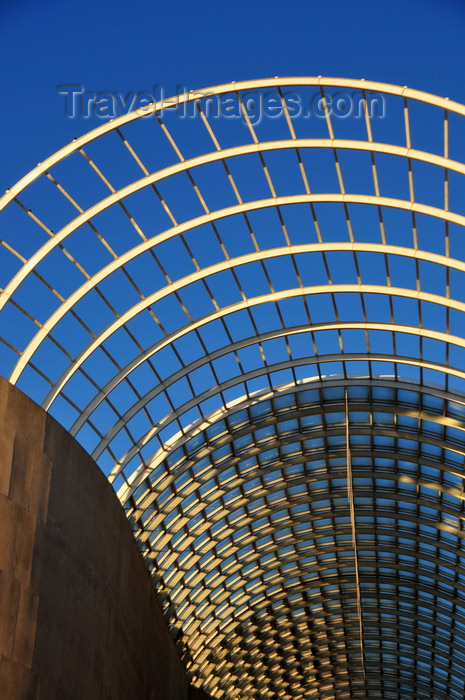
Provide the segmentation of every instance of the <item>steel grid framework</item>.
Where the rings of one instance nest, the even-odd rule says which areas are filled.
[[[192,679],[217,698],[462,698],[464,694],[465,631],[464,504],[465,404],[465,106],[415,90],[365,81],[316,78],[278,78],[225,85],[179,96],[170,109],[165,102],[115,119],[79,138],[36,167],[0,199],[2,292],[0,299],[2,373],[50,411],[91,452],[118,492]],[[359,95],[359,111],[339,115],[330,108],[342,93],[349,102]],[[281,108],[255,121],[248,108],[271,98]],[[317,97],[321,114],[291,111],[289,93],[311,106]],[[213,114],[212,98],[235,103],[238,114]],[[383,107],[382,113],[369,111],[373,94]]]

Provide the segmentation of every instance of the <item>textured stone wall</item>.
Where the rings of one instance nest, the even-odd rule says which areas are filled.
[[[189,691],[185,674],[122,509],[107,481],[93,461],[71,436],[39,407],[4,380],[0,380],[0,699],[5,700],[186,700]]]

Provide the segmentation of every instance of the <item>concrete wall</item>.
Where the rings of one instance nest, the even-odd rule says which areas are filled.
[[[0,379],[0,697],[4,700],[186,700],[189,692],[185,674],[122,509],[107,481],[90,457],[66,431],[21,392]]]

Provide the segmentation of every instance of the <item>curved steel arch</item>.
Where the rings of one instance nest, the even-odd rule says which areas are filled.
[[[304,253],[337,251],[380,252],[379,245],[353,243],[345,244],[341,242],[336,244],[312,244],[300,245],[255,252],[243,257],[225,261],[198,271],[177,282],[168,285],[146,300],[137,307],[133,307],[130,318],[139,313],[139,309],[144,309],[163,298],[168,294],[174,293],[195,282],[229,269],[255,262],[290,255],[299,255]],[[141,252],[151,249],[156,245],[156,241],[150,241],[132,250],[130,255],[122,256],[105,268],[81,287],[62,304],[41,328],[25,351],[10,380],[16,382],[23,368],[27,364],[42,342],[53,330],[57,323],[89,292],[116,270],[120,269],[127,261],[135,259]],[[397,255],[437,264],[449,268],[465,272],[465,263],[431,253],[394,246],[384,245],[382,252],[386,255]],[[106,337],[116,331],[109,329],[104,332]],[[456,310],[463,310],[458,301],[455,306]],[[125,316],[124,320],[119,320],[119,324],[128,322]],[[433,298],[424,297],[425,300],[434,301]],[[6,290],[5,304],[8,295]],[[304,293],[312,293],[303,289]]]
[[[341,242],[333,244],[306,244],[261,251],[208,267],[163,288],[118,319],[113,325],[114,329],[110,326],[83,355],[84,358],[118,329],[142,310],[171,294],[183,289],[184,287],[226,270],[258,261],[267,260],[278,257],[316,252],[344,251],[361,252],[381,252],[386,255],[396,255],[441,265],[448,268],[465,272],[465,263],[432,253],[394,246],[384,245],[381,251],[379,246],[371,244]],[[121,268],[127,261],[135,259],[141,252],[153,248],[156,242],[152,240],[132,250],[129,255],[120,257],[89,280],[72,295],[51,315],[46,324],[42,326],[24,352],[10,378],[11,383],[16,383],[22,371],[45,338],[50,334],[62,318],[90,291],[114,271]],[[417,294],[417,298],[434,303],[438,303],[434,296]],[[450,307],[462,312],[465,306],[459,302],[449,302]],[[323,290],[302,287],[301,294],[318,293]],[[355,291],[355,286],[350,289],[339,289],[336,285],[332,285],[333,294],[342,291]],[[382,293],[386,290],[377,291],[373,285],[367,292],[374,293]],[[392,295],[407,296],[393,288]],[[73,371],[79,368],[80,361],[74,365]],[[5,290],[5,304],[10,293]],[[49,408],[50,403],[46,402],[45,407]],[[366,290],[360,289],[361,293]]]
[[[373,244],[353,243],[345,243],[341,242],[332,244],[304,244],[261,251],[231,260],[227,260],[214,266],[205,268],[177,282],[169,284],[166,289],[162,288],[158,293],[144,302],[150,305],[166,295],[175,292],[196,281],[234,267],[258,261],[291,255],[298,255],[306,253],[335,251],[380,252],[380,247]],[[21,369],[29,360],[47,335],[52,332],[57,323],[90,291],[115,271],[120,269],[124,264],[137,258],[141,253],[154,248],[158,241],[158,236],[131,250],[127,255],[121,256],[90,279],[63,303],[42,327],[26,350],[22,360],[11,380],[17,381]],[[397,255],[437,264],[449,268],[465,272],[465,263],[436,254],[397,246],[383,245],[382,253],[386,255]],[[5,289],[5,304],[9,293]],[[161,239],[166,240],[162,233]],[[456,310],[462,310],[459,305]],[[136,308],[133,313],[139,313]]]
[[[317,77],[245,81],[178,96],[179,104],[195,106],[195,118],[176,118],[162,101],[149,107],[155,119],[143,119],[148,110],[126,114],[80,137],[35,168],[0,199],[5,235],[1,249],[10,261],[0,299],[4,372],[62,421],[93,455],[118,491],[174,633],[185,635],[186,663],[195,682],[217,698],[366,697],[462,697],[465,620],[463,469],[465,458],[465,250],[462,244],[465,216],[460,196],[465,170],[451,138],[465,137],[465,106],[421,92],[375,82]],[[315,92],[324,113],[321,120],[294,118],[285,99],[287,89]],[[342,123],[327,105],[332,89],[359,91],[364,109]],[[270,91],[282,104],[279,119],[253,121],[244,104],[252,90],[260,99]],[[242,111],[231,142],[227,120],[208,111],[209,98],[234,98]],[[173,153],[166,161],[147,167],[144,147],[149,134],[166,140]],[[123,177],[104,160],[114,135],[133,168]],[[442,132],[426,140],[417,128],[424,111],[438,117]],[[367,100],[373,92],[387,104],[383,119],[369,113]],[[72,160],[82,158],[90,180],[76,183]],[[54,187],[55,204],[41,203],[46,186]],[[101,183],[103,195],[94,194],[90,174]],[[114,212],[123,212],[129,235]],[[392,619],[384,618],[383,595]]]
[[[293,141],[269,142],[233,148],[226,151],[213,152],[204,157],[194,158],[190,161],[183,161],[179,164],[163,171],[149,175],[112,194],[71,221],[68,225],[58,232],[27,261],[5,289],[4,295],[0,308],[17,289],[34,268],[68,237],[91,219],[130,195],[173,175],[228,158],[243,155],[277,150],[308,148],[349,149],[381,153],[417,160],[465,175],[465,165],[446,158],[405,148],[396,147],[384,144],[345,141],[341,140],[321,140],[315,139],[308,141]],[[340,196],[342,202],[367,203],[367,197],[354,196],[347,195],[344,190]],[[312,197],[308,193],[302,201],[315,202],[334,201],[331,195],[326,199],[324,194]],[[417,212],[431,214],[431,207],[417,203]],[[377,196],[377,205],[394,206],[386,198]],[[463,218],[453,217],[454,223],[463,223]],[[241,212],[242,201],[236,211]],[[290,203],[283,198],[282,204]],[[407,209],[412,210],[411,202]],[[404,201],[402,208],[407,208]],[[206,217],[212,217],[208,212]],[[254,204],[254,209],[259,208]]]
[[[291,337],[295,335],[308,332],[308,326],[299,326],[286,329],[279,329],[245,339],[232,344],[226,348],[221,348],[191,363],[174,374],[160,386],[151,390],[149,400],[162,391],[168,386],[198,368],[229,353],[267,340],[285,337]],[[375,330],[387,332],[391,331],[418,336],[429,339],[435,340],[465,348],[465,340],[450,334],[409,326],[392,324],[356,322],[346,323],[315,324],[312,328],[313,332],[317,332],[321,330]],[[154,345],[121,369],[104,388],[103,392],[95,396],[88,406],[86,412],[81,414],[70,429],[71,435],[77,435],[82,426],[92,413],[113,390],[136,368],[142,364],[148,357],[152,358],[158,350],[158,346]],[[132,405],[127,414],[130,419],[135,413],[138,404],[141,408],[144,404],[142,396],[137,403]],[[160,345],[165,346],[166,340]]]
[[[270,366],[248,373],[240,377],[236,377],[216,387],[215,391],[219,393],[244,381],[259,377],[271,371],[278,371],[294,367],[322,364],[329,363],[342,358],[338,356],[329,355],[323,356],[311,357]],[[148,442],[157,435],[158,431],[170,424],[167,420],[159,428],[155,427],[139,439],[132,450],[118,466],[122,470],[126,463]],[[132,416],[132,409],[130,409],[130,415],[122,417],[121,422],[115,423],[112,430],[99,444],[92,456],[97,459],[117,432]],[[392,361],[389,356],[377,355],[352,355],[348,354],[343,357],[344,361],[376,361],[388,363]],[[399,357],[399,361],[404,365],[413,365],[438,371],[442,370],[440,366],[413,358]],[[180,414],[186,412],[199,401],[211,397],[213,392],[209,389],[181,405],[178,410]],[[442,371],[462,377],[465,373],[450,367]],[[141,400],[141,407],[153,397],[149,396],[146,400]],[[170,418],[173,422],[178,414],[173,414]],[[153,396],[158,395],[159,391],[153,390]]]
[[[284,337],[291,338],[294,334],[308,332],[308,327],[301,327],[284,330],[280,329],[260,336],[250,337],[232,344],[226,348],[222,348],[197,360],[176,372],[161,384],[153,388],[132,405],[126,412],[115,424],[112,429],[112,433],[116,432],[150,401],[180,379],[186,376],[191,372],[227,354],[263,341]],[[465,348],[465,340],[443,333],[394,324],[367,324],[354,322],[341,324],[315,324],[312,331],[316,333],[326,330],[383,330],[415,335],[448,343]],[[309,354],[308,358],[303,358],[281,367],[296,367],[309,364],[322,363],[335,360],[334,356],[326,356],[320,355],[313,357]],[[79,418],[70,430],[71,434],[76,435],[85,421],[102,401],[105,395],[97,395],[88,408],[88,415],[84,415]],[[364,355],[344,354],[343,359],[348,362],[358,359],[363,359],[369,361],[390,361],[389,356],[367,353]],[[435,365],[435,363],[422,361],[421,366],[442,371],[444,365]],[[451,367],[446,371],[457,376],[462,376],[462,371],[456,368]],[[121,382],[115,377],[111,385],[105,388],[108,393]],[[261,369],[262,373],[276,368],[269,365]],[[409,364],[409,357],[403,356],[403,363]],[[126,374],[128,368],[123,368],[121,373]],[[136,360],[139,365],[145,357]],[[222,391],[223,385],[219,384],[218,391]],[[260,376],[260,371],[256,370],[255,376]],[[107,439],[112,439],[108,433]],[[149,353],[152,358],[154,353]],[[340,355],[335,358],[340,360]]]
[[[459,302],[425,292],[418,292],[408,289],[370,285],[348,284],[344,285],[331,285],[330,291],[326,286],[296,288],[282,292],[275,292],[265,296],[255,297],[217,311],[202,319],[182,329],[182,335],[197,325],[219,318],[226,312],[230,314],[241,309],[271,301],[278,301],[298,296],[323,294],[329,291],[333,294],[340,293],[361,293],[384,294],[433,303],[461,312],[465,311],[465,302]],[[195,282],[201,279],[201,274],[195,273],[181,281],[185,284],[174,284],[154,294],[149,299],[144,299],[137,305],[121,316],[83,350],[66,372],[60,377],[57,387],[50,392],[44,407],[48,408],[70,378],[101,344],[139,313],[187,284]],[[36,349],[30,346],[20,360],[10,378],[13,384],[17,381],[27,362]],[[232,263],[226,261],[220,268],[219,264],[211,274],[232,268]]]
[[[421,91],[410,88],[387,84],[382,82],[339,78],[330,78],[319,76],[318,78],[310,77],[263,79],[237,82],[205,88],[201,91],[191,91],[175,97],[182,104],[200,99],[199,95],[207,97],[242,91],[273,87],[274,88],[305,86],[342,87],[364,91],[378,91],[382,93],[420,101],[460,115],[465,117],[465,108],[462,104]],[[157,112],[162,111],[167,101],[162,100],[154,105],[148,105],[146,109],[133,111],[116,119],[111,120],[99,127],[75,140],[38,165],[15,185],[8,190],[0,202],[0,208],[7,206],[13,199],[36,179],[58,163],[88,143],[128,123],[146,116],[149,108],[153,108]]]

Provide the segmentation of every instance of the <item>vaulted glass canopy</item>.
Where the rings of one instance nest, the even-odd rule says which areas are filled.
[[[415,90],[365,81],[316,78],[272,79],[225,85],[182,95],[104,123],[40,164],[0,199],[1,244],[0,371],[42,405],[88,449],[113,484],[129,518],[192,680],[217,698],[463,698],[465,647],[465,570],[462,562],[465,386],[465,106]]]

